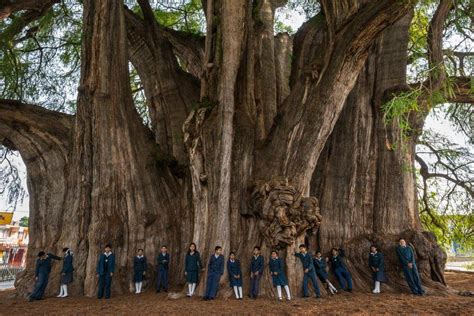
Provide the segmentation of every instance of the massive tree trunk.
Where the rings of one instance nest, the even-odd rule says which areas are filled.
[[[365,0],[321,1],[323,11],[303,26],[292,39],[286,34],[273,35],[274,12],[286,1],[274,0],[248,1],[204,1],[208,32],[205,39],[195,39],[186,46],[186,36],[159,26],[147,1],[139,1],[144,18],[125,10],[119,0],[84,1],[84,31],[81,78],[76,117],[60,116],[65,129],[53,134],[48,127],[47,115],[39,128],[27,119],[17,125],[14,113],[21,118],[30,114],[0,106],[0,134],[9,145],[20,150],[28,167],[33,225],[27,272],[16,283],[24,294],[33,272],[32,260],[35,250],[44,249],[57,252],[65,245],[75,249],[76,279],[73,292],[94,296],[96,283],[95,266],[98,255],[107,242],[112,244],[117,256],[117,272],[114,278],[114,293],[124,293],[130,285],[132,256],[137,248],[144,248],[152,273],[160,244],[167,244],[172,254],[172,286],[182,285],[184,253],[189,242],[196,242],[206,262],[215,245],[223,246],[225,254],[234,250],[244,263],[249,259],[253,246],[261,244],[266,257],[272,248],[279,249],[286,262],[289,282],[294,293],[300,289],[301,268],[292,254],[299,243],[307,241],[325,250],[343,243],[348,249],[349,261],[356,278],[356,288],[366,288],[371,281],[365,264],[367,245],[377,239],[389,254],[388,270],[397,272],[392,248],[396,235],[406,233],[416,243],[424,277],[442,280],[436,260],[444,259],[430,236],[423,235],[418,220],[413,172],[402,172],[406,165],[413,166],[413,142],[407,143],[408,151],[390,150],[398,135],[397,126],[385,126],[380,107],[386,100],[386,91],[405,82],[406,46],[412,1],[369,1]],[[128,79],[128,60],[136,67],[144,87],[151,118],[151,130],[144,126],[134,107]],[[266,272],[262,292],[272,296],[271,282]],[[27,158],[40,153],[45,161],[40,164]],[[53,284],[59,277],[57,264],[53,273]],[[46,129],[36,137],[35,128]],[[19,126],[31,126],[24,134]],[[49,222],[38,220],[47,213]],[[248,275],[248,265],[243,264],[244,275]]]

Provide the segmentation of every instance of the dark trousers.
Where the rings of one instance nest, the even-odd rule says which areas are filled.
[[[98,298],[101,299],[104,295],[104,290],[105,292],[105,298],[108,299],[110,298],[111,294],[111,286],[112,278],[110,275],[110,273],[106,273],[105,275],[100,275],[99,278]]]
[[[303,295],[306,297],[310,296],[309,295],[308,285],[309,281],[311,281],[317,297],[321,296],[320,295],[320,290],[317,282],[316,275],[314,271],[308,271],[308,273],[304,273],[303,282]]]
[[[255,274],[251,279],[251,287],[250,294],[252,298],[256,298],[258,297],[259,289],[259,285],[261,277],[261,276],[260,272],[259,274],[255,276]]]
[[[39,300],[43,298],[45,290],[47,286],[49,278],[49,273],[43,274],[40,273],[38,276],[38,280],[36,282],[32,293],[30,294],[30,298],[35,300]]]
[[[414,264],[412,269],[411,269],[407,266],[403,266],[403,271],[407,282],[413,294],[421,295],[425,293],[422,287],[421,282],[417,268],[415,264]]]
[[[165,290],[169,289],[168,288],[168,270],[164,268],[160,267],[158,270],[157,276],[156,291],[159,292],[162,288]]]
[[[347,289],[348,290],[352,290],[353,285],[352,284],[352,278],[350,273],[344,268],[336,268],[335,270],[335,274],[340,285],[343,290]],[[346,286],[347,284],[347,288]]]
[[[217,273],[209,272],[207,278],[206,290],[204,298],[214,299],[217,295],[218,288],[221,275]]]

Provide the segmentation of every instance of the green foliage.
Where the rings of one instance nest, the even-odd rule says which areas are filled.
[[[184,31],[189,33],[202,35],[205,31],[205,16],[202,8],[202,4],[200,0],[185,0],[181,1],[170,2],[162,1],[149,1],[154,8],[155,17],[160,25],[178,30]],[[138,10],[137,5],[134,11]]]
[[[474,270],[474,263],[468,263],[470,264],[465,264],[464,267],[468,270]]]
[[[294,34],[295,32],[291,26],[289,25],[287,25],[283,22],[279,20],[276,20],[274,24],[274,32],[277,33],[283,33]]]
[[[73,0],[65,0],[55,5],[37,20],[27,25],[24,29],[18,28],[13,33],[11,26],[21,19],[21,12],[9,18],[0,21],[0,97],[34,102],[48,108],[65,112],[74,112],[75,108],[76,91],[79,79],[82,23],[82,6]]]
[[[19,225],[22,227],[28,227],[29,223],[29,217],[25,216],[21,218],[19,222]]]
[[[419,110],[418,100],[422,92],[421,88],[401,93],[395,96],[389,101],[383,105],[382,110],[384,114],[383,117],[385,124],[390,124],[394,122],[396,123],[399,129],[400,133],[400,141],[404,141],[410,134],[412,130],[410,123],[410,117],[414,112],[418,112]]]
[[[425,212],[419,214],[424,228],[434,233],[437,238],[438,243],[446,250],[450,250],[455,244],[460,253],[468,253],[474,250],[474,214],[460,215],[441,215],[435,212],[433,215],[429,215]]]

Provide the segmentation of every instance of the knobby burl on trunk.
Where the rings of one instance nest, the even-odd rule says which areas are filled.
[[[205,39],[166,29],[157,23],[148,1],[139,0],[143,18],[124,8],[120,0],[88,1],[84,2],[84,27],[81,76],[76,115],[62,115],[27,105],[0,105],[0,135],[21,152],[27,166],[31,199],[32,229],[28,269],[15,283],[23,294],[32,278],[34,255],[39,248],[57,252],[65,245],[75,249],[76,280],[72,292],[94,296],[96,286],[95,267],[98,254],[106,243],[113,243],[118,267],[113,283],[115,293],[125,293],[131,286],[132,257],[139,247],[152,260],[162,244],[167,244],[172,254],[171,276],[173,285],[183,284],[184,254],[190,242],[196,242],[205,261],[218,243],[226,253],[232,250],[245,262],[256,244],[261,245],[265,256],[276,247],[285,259],[289,283],[295,293],[300,288],[301,268],[292,254],[298,244],[306,241],[324,250],[344,244],[359,288],[368,287],[371,282],[365,260],[368,243],[380,241],[384,251],[391,252],[396,235],[406,232],[416,243],[424,279],[442,281],[439,259],[445,259],[432,238],[421,232],[418,218],[413,174],[401,172],[404,163],[413,164],[413,143],[407,153],[388,150],[384,144],[396,141],[396,125],[385,126],[380,111],[385,90],[405,81],[406,43],[413,1],[369,1],[365,0],[321,1],[323,11],[302,26],[295,36],[273,35],[274,13],[285,1],[270,0],[250,1],[204,1],[207,31]],[[152,123],[151,131],[143,125],[134,107],[128,80],[128,61],[135,66],[143,84]],[[265,274],[261,292],[273,295],[269,275]],[[396,258],[389,256],[388,271],[396,275]],[[154,260],[149,261],[149,273],[153,280]],[[59,277],[57,264],[52,275],[54,284]],[[48,113],[35,121],[36,111]],[[392,289],[405,286],[394,281]]]

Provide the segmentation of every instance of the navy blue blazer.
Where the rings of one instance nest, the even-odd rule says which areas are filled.
[[[259,255],[256,259],[255,256],[252,256],[250,268],[250,270],[252,273],[259,272],[260,275],[263,274],[264,266],[264,257],[261,255]]]
[[[108,273],[114,273],[115,267],[115,257],[114,253],[112,253],[108,256],[107,257],[105,253],[102,253],[99,257],[99,258],[97,266],[96,271],[99,276],[105,276],[107,272]]]
[[[410,263],[415,264],[415,258],[413,250],[410,246],[407,245],[406,247],[398,246],[397,245],[396,251],[400,261],[401,262],[403,266],[407,266],[409,262]]]
[[[74,271],[73,264],[73,255],[69,253],[68,253],[64,256],[63,263],[62,273],[69,273]]]
[[[168,270],[169,266],[170,257],[169,253],[166,253],[164,254],[160,252],[160,253],[157,257],[157,264],[158,268],[162,268],[166,270]]]
[[[185,261],[185,270],[186,272],[193,271],[199,271],[202,267],[202,265],[199,252],[195,251],[193,255],[192,255],[189,253],[186,254]]]
[[[35,277],[37,277],[41,274],[44,275],[48,275],[51,271],[51,260],[61,260],[61,258],[50,253],[48,253],[46,259],[39,259],[39,257],[36,261],[35,273]]]
[[[143,272],[146,272],[147,268],[147,260],[146,256],[142,256],[141,258],[137,256],[135,256],[134,259],[134,266],[133,264],[134,273],[143,274]]]
[[[213,273],[222,275],[224,272],[224,257],[223,255],[219,255],[216,259],[215,254],[211,255],[208,265],[208,273]]]
[[[308,272],[314,271],[314,266],[312,258],[312,255],[308,252],[304,255],[301,253],[295,253],[295,256],[299,258],[303,266],[304,271],[305,270],[307,269],[309,270]]]

